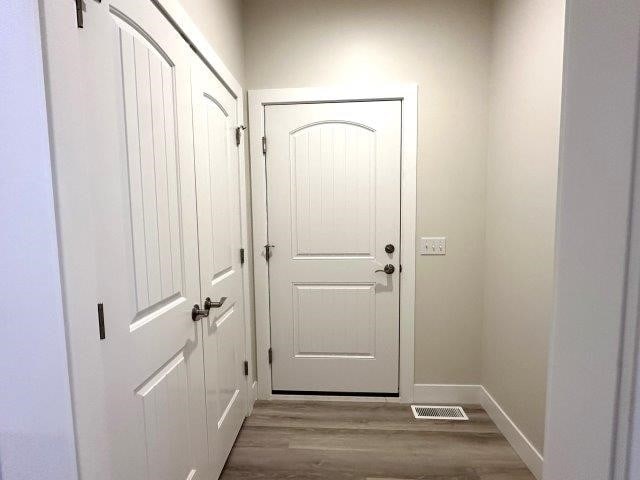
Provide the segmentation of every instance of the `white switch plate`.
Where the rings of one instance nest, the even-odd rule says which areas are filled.
[[[421,255],[446,255],[446,237],[422,237],[420,240],[420,248],[419,250]]]

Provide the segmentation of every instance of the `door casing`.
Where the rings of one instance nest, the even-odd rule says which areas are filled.
[[[268,223],[266,189],[266,168],[262,142],[265,130],[264,107],[270,105],[302,103],[349,102],[386,100],[398,100],[402,101],[401,164],[401,248],[400,262],[402,269],[400,284],[400,352],[399,397],[387,397],[388,401],[407,403],[412,401],[414,378],[414,344],[416,195],[417,127],[417,84],[406,84],[373,87],[343,88],[305,88],[249,90],[249,99],[251,178],[253,233],[255,312],[256,324],[257,394],[260,399],[305,398],[298,395],[272,395],[271,376],[268,353],[271,344],[270,331],[268,266],[264,254],[264,247],[267,243],[267,227]],[[336,396],[313,396],[314,399],[333,400],[366,400],[368,397]]]

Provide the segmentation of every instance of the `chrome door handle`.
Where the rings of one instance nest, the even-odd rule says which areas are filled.
[[[209,315],[209,309],[200,309],[200,306],[197,304],[195,304],[192,309],[191,314],[192,319],[194,322],[199,320],[201,318],[210,316]]]
[[[227,298],[228,297],[223,297],[218,301],[216,302],[212,301],[210,297],[205,298],[204,307],[208,312],[211,308],[219,308],[223,305]]]
[[[375,270],[375,273],[382,272],[387,273],[385,274],[390,275],[394,273],[395,272],[395,268],[394,265],[390,264],[386,264],[383,269],[381,269]]]

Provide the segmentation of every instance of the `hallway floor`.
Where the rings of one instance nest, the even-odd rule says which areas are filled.
[[[482,408],[478,406],[464,406],[470,421],[444,421],[414,420],[410,406],[388,403],[314,402],[275,401],[256,403],[253,413],[245,422],[221,477],[224,480],[262,479],[317,480],[321,479],[380,480],[536,480]]]

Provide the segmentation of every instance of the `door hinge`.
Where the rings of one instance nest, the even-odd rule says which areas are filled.
[[[247,376],[248,376],[249,372],[249,365],[247,360],[246,359],[243,363],[244,375]]]
[[[263,154],[265,154],[266,156],[267,150],[267,141],[265,136],[263,136],[262,139],[262,148]]]
[[[246,249],[242,248],[240,250],[240,263],[243,264],[245,263],[245,250]]]
[[[76,13],[77,27],[79,28],[83,28],[83,18],[84,0],[75,0]]]
[[[242,129],[243,130],[245,130],[247,128],[243,125],[241,125],[236,128],[235,136],[236,134],[236,145],[239,146],[241,142]]]
[[[399,273],[402,273],[402,266],[400,263],[399,268]]]
[[[268,350],[268,358],[269,364],[272,364],[273,360],[273,352],[271,346]]]
[[[105,327],[104,316],[104,308],[103,303],[99,303],[97,304],[98,316],[99,336],[100,340],[104,340],[106,337]]]
[[[76,16],[77,28],[83,28],[84,24],[83,17],[85,9],[85,0],[75,0]],[[102,0],[96,0],[94,1],[100,4]]]
[[[272,254],[271,249],[275,247],[276,246],[271,244],[267,244],[264,246],[265,250],[265,258],[267,262],[269,262]]]

